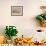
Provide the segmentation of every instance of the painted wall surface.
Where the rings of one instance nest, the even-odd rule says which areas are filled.
[[[6,25],[15,25],[16,26],[19,33],[18,32],[18,36],[21,36],[23,34],[25,36],[29,36],[27,37],[31,36],[30,37],[35,34],[39,34],[36,36],[42,37],[41,36],[41,34],[43,35],[43,33],[41,33],[37,33],[36,31],[37,29],[41,29],[46,30],[46,28],[44,28],[40,27],[36,21],[35,17],[39,14],[41,13],[40,6],[45,5],[46,5],[46,0],[0,0],[0,34],[2,34],[3,33],[4,35],[4,30]],[[11,6],[23,6],[23,16],[11,16]],[[46,31],[45,30],[45,32],[46,32]],[[45,34],[45,33],[44,32],[44,34]],[[39,35],[40,35],[40,36],[39,36]]]

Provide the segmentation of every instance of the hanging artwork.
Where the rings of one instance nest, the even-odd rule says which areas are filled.
[[[11,6],[11,16],[23,16],[23,6]]]

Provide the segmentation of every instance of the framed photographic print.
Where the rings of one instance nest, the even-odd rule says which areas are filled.
[[[23,16],[23,6],[11,6],[11,16]]]

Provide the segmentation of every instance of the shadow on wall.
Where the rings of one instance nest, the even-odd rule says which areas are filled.
[[[35,27],[39,27],[40,26],[39,21],[36,20],[36,17],[31,17],[30,20],[31,25]]]

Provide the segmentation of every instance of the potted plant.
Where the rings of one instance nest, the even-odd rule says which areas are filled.
[[[37,18],[35,19],[39,20],[39,21],[41,25],[41,26],[46,27],[46,14],[42,14],[35,17]]]
[[[46,6],[42,6],[40,7],[42,10],[42,14],[36,16],[36,19],[39,20],[40,23],[42,27],[46,27]]]
[[[17,30],[15,26],[6,26],[5,33],[8,38],[10,41],[7,42],[10,42],[12,37],[13,36],[17,36],[18,31]]]

